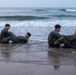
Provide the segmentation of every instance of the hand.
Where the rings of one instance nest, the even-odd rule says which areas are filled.
[[[23,36],[19,35],[18,38],[21,38]]]

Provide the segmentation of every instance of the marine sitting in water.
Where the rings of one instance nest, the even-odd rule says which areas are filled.
[[[76,48],[76,32],[75,30],[75,34],[71,35],[66,35],[68,36],[64,35],[60,35],[58,32],[60,31],[61,26],[57,24],[56,26],[55,24],[55,30],[50,33],[48,37],[48,43],[49,47],[60,47],[61,44],[64,44],[64,47],[71,48]]]
[[[9,31],[8,30],[10,29],[10,25],[9,24],[5,24],[5,28],[1,31],[0,38],[0,42],[3,43],[8,43],[10,39]]]
[[[56,43],[55,45],[55,41],[56,41],[63,36],[59,34],[61,28],[62,27],[58,24],[55,25],[55,30],[50,33],[48,37],[48,43],[49,47],[60,47],[60,46],[59,42],[58,44]]]
[[[9,43],[10,39],[13,43],[28,43],[26,42],[30,39],[28,38],[32,35],[29,33],[28,33],[23,37],[24,36],[19,36],[17,37],[14,33],[7,31],[10,29],[10,25],[8,24],[6,24],[4,29],[1,31],[0,38],[0,42],[3,43]]]
[[[64,46],[64,47],[71,48],[76,48],[76,29],[75,32],[73,35],[64,36],[61,38],[59,38],[56,42],[55,40],[55,44],[62,44],[63,42]]]

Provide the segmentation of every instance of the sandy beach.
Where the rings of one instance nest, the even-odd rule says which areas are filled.
[[[71,49],[59,48],[61,49],[53,48],[48,48],[48,46],[44,43],[38,43],[40,44],[36,44],[30,45],[32,44],[25,44],[27,45],[23,44],[0,44],[0,75],[51,75],[49,74],[54,75],[75,75],[76,73],[76,51],[75,49]]]
[[[76,9],[70,8],[64,8],[66,9],[60,8],[0,8],[0,32],[4,27],[6,23],[7,23],[11,25],[11,27],[9,31],[13,32],[14,34],[18,36],[19,35],[26,36],[24,35],[28,32],[30,32],[32,35],[29,40],[27,44],[1,44],[0,42],[0,75],[76,75],[76,49],[66,48],[48,48],[47,38],[49,33],[54,29],[55,24],[60,24],[62,27],[60,33],[62,35],[69,35],[74,34],[74,30],[76,30]]]

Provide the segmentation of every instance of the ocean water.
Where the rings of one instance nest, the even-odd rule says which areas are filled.
[[[62,27],[60,33],[64,35],[67,35],[74,34],[74,30],[76,29],[76,8],[0,8],[0,32],[4,27],[6,23],[9,23],[11,26],[10,31],[11,31],[16,35],[24,35],[27,33],[25,32],[30,32],[32,35],[29,40],[28,43],[29,44],[0,44],[0,75],[51,75],[76,75],[76,49],[68,48],[48,48],[47,38],[49,33],[54,29],[55,24],[60,24]]]
[[[14,32],[16,35],[24,35],[27,33],[25,32],[30,32],[32,35],[30,39],[31,40],[36,42],[40,42],[44,41],[42,42],[47,42],[47,38],[49,33],[53,30],[54,30],[55,23],[56,24],[60,24],[62,27],[61,32],[59,33],[68,35],[73,34],[73,33],[76,28],[76,8],[0,8],[0,30],[3,29],[4,25],[7,23],[8,23],[12,26],[11,27],[10,31]]]

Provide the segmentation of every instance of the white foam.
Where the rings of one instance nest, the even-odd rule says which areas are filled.
[[[56,24],[60,24],[62,26],[76,26],[76,20],[51,20],[49,21],[0,21],[0,26],[4,26],[7,22],[8,23],[12,26],[10,27],[19,27],[32,26],[41,26],[45,27],[49,26],[52,27]]]
[[[76,9],[65,9],[67,10],[65,11],[76,12]]]

